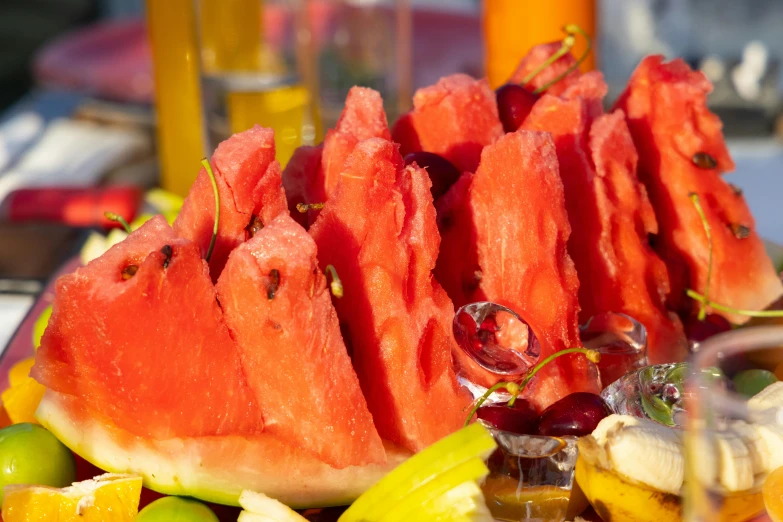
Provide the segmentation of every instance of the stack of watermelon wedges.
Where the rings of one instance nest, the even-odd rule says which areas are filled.
[[[604,113],[605,86],[601,74],[572,71],[541,94],[517,131],[503,132],[495,94],[485,81],[457,73],[415,93],[412,109],[389,128],[379,93],[359,86],[351,90],[341,118],[320,146],[299,148],[284,171],[276,161],[273,131],[257,126],[223,142],[199,174],[173,227],[157,216],[100,257],[57,282],[54,310],[30,375],[48,388],[36,417],[79,455],[107,471],[138,473],[152,490],[236,505],[241,490],[256,490],[296,508],[348,504],[404,459],[460,428],[473,398],[458,382],[457,375],[487,387],[502,379],[478,366],[457,346],[451,329],[456,307],[488,300],[512,308],[527,322],[541,345],[541,357],[581,344],[579,326],[596,314],[621,311],[646,326],[650,363],[682,361],[689,352],[682,321],[693,320],[699,307],[684,290],[706,291],[710,245],[690,194],[698,193],[712,236],[711,299],[738,309],[762,309],[783,294],[780,280],[764,250],[742,195],[721,177],[734,166],[722,138],[720,121],[706,108],[707,80],[684,63],[650,56],[641,63],[613,111]],[[558,358],[535,376],[523,395],[539,411],[573,392],[600,392],[601,381],[593,363],[575,354]],[[421,151],[438,154],[464,174],[433,202],[430,172],[403,157]],[[534,47],[510,81],[518,81],[549,58],[559,43]],[[576,63],[568,53],[543,70],[528,87],[542,87]],[[603,374],[618,378],[628,367],[616,363]],[[725,314],[735,325],[744,317]]]

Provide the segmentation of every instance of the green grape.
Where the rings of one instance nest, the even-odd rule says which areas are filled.
[[[42,337],[47,326],[52,313],[52,307],[50,304],[41,314],[36,320],[34,324],[33,333],[33,346],[37,349],[40,345]]]
[[[67,487],[76,480],[75,460],[72,452],[51,433],[39,425],[28,423],[21,423],[12,425],[0,430],[0,505],[3,497],[2,489],[7,485],[16,484],[40,485],[54,487]]]
[[[204,504],[195,500],[180,497],[168,496],[157,500],[151,503],[139,512],[134,522],[219,522],[218,518],[211,509]]]
[[[774,373],[766,370],[758,369],[752,369],[743,371],[737,374],[733,379],[734,388],[736,392],[747,397],[752,397],[768,386],[778,381]]]

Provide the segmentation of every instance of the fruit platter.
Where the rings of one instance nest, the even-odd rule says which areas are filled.
[[[486,80],[455,73],[415,92],[412,111],[389,123],[380,94],[359,86],[349,92],[341,117],[319,146],[300,146],[284,169],[275,159],[274,134],[261,125],[231,136],[202,162],[198,176],[184,201],[157,191],[149,196],[154,212],[121,227],[87,242],[81,260],[64,269],[6,352],[15,362],[7,377],[0,445],[3,521],[304,521],[675,521],[687,517],[688,497],[702,454],[687,440],[694,355],[722,336],[780,321],[781,279],[740,190],[723,177],[734,169],[717,117],[707,108],[708,80],[681,60],[650,56],[641,61],[613,108],[605,108],[606,85],[600,72],[582,72],[570,50],[582,30],[567,25],[565,39],[532,47],[507,83],[493,92]],[[721,454],[711,486],[716,521],[783,520],[783,428],[736,421],[713,433]],[[783,355],[712,367],[710,377],[722,390],[769,409],[783,408]]]

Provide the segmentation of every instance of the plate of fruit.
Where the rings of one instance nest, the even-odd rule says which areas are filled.
[[[2,400],[10,423],[0,434],[1,471],[3,520],[269,521],[338,520],[345,522],[541,520],[681,520],[685,478],[675,416],[684,413],[686,362],[707,338],[747,325],[753,315],[780,316],[770,306],[783,296],[783,284],[740,191],[723,177],[734,168],[717,117],[707,109],[708,80],[681,60],[645,57],[612,109],[603,108],[607,89],[600,72],[581,73],[570,49],[580,30],[569,25],[566,39],[533,47],[505,86],[493,92],[486,80],[455,73],[415,92],[412,111],[388,123],[379,93],[359,86],[349,92],[342,115],[321,145],[299,147],[284,169],[276,160],[273,131],[259,126],[231,136],[206,159],[186,199],[158,201],[162,215],[147,216],[107,241],[100,238],[63,274],[36,309],[6,351],[5,360],[15,362]],[[760,484],[740,507],[723,514],[725,520],[751,520],[765,512]],[[775,368],[755,368],[756,373],[732,377],[760,394],[783,377]],[[761,484],[783,455],[770,443],[764,466],[752,469]]]

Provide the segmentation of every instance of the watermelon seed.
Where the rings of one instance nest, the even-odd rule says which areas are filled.
[[[648,234],[647,238],[649,246],[654,249],[657,245],[658,241],[658,235],[656,234]]]
[[[729,183],[729,185],[733,192],[735,196],[739,197],[743,196],[743,190],[739,187],[733,184]]]
[[[692,160],[693,164],[698,168],[708,170],[717,168],[717,160],[712,156],[705,152],[698,152],[693,155]]]
[[[136,265],[131,264],[131,265],[126,266],[123,270],[122,269],[121,276],[123,280],[128,280],[132,278],[137,272],[139,267]]]
[[[341,281],[334,266],[330,264],[331,265],[327,265],[326,270],[331,276],[332,281],[330,283],[330,290],[333,296],[339,299],[343,297],[343,286]]]
[[[163,262],[163,269],[168,268],[168,267],[170,263],[173,252],[172,246],[167,244],[162,247],[160,251],[165,257],[164,261]]]
[[[728,225],[736,239],[745,239],[749,236],[750,232],[750,228],[745,225],[734,223]]]
[[[305,213],[311,210],[319,210],[324,209],[325,203],[321,202],[319,203],[313,203],[309,204],[301,203],[297,203],[296,207],[297,211],[301,213]]]
[[[259,217],[253,214],[249,224],[244,228],[248,235],[248,239],[253,237],[263,228],[263,224]]]
[[[104,212],[104,215],[108,220],[119,223],[122,226],[126,233],[130,234],[132,232],[131,228],[126,220],[122,216],[112,212]]]
[[[271,300],[274,298],[277,291],[279,287],[280,281],[280,272],[276,269],[272,269],[269,274],[270,281],[266,284],[267,294],[268,299]]]

